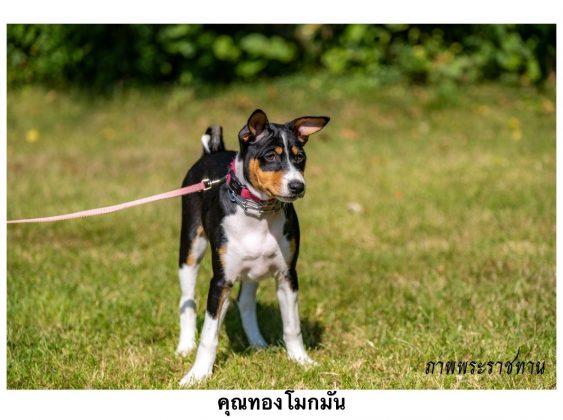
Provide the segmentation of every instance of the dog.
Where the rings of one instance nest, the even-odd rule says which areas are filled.
[[[300,235],[298,219],[292,203],[305,194],[304,172],[306,161],[304,147],[310,136],[323,128],[331,118],[309,116],[301,117],[284,124],[270,123],[266,114],[258,108],[251,115],[238,135],[240,148],[239,153],[225,150],[221,126],[210,126],[202,137],[203,155],[189,170],[182,184],[184,186],[210,179],[220,185],[201,192],[182,197],[182,218],[179,255],[180,303],[180,334],[177,354],[184,356],[196,348],[196,318],[195,287],[198,268],[208,244],[211,244],[213,277],[210,282],[204,322],[194,365],[179,383],[183,386],[196,384],[211,375],[216,355],[220,327],[229,306],[231,290],[237,281],[241,282],[237,301],[243,327],[251,347],[260,348],[267,345],[259,329],[256,314],[256,293],[259,281],[269,276],[275,277],[283,325],[283,338],[289,358],[303,365],[315,364],[304,348],[300,325],[298,306],[298,277],[296,268],[299,251]]]

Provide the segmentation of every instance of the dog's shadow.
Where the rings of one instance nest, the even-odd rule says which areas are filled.
[[[283,327],[280,310],[278,306],[273,304],[265,304],[257,302],[257,317],[260,330],[269,347],[270,346],[283,346]],[[252,352],[253,350],[249,345],[241,322],[240,315],[236,302],[232,301],[224,320],[225,329],[230,343],[230,347],[232,351],[239,354]],[[318,321],[312,321],[305,317],[301,317],[301,327],[304,343],[306,348],[315,349],[321,345],[324,328]]]

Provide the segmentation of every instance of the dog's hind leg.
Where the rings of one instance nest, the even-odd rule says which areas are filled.
[[[256,294],[258,283],[254,281],[242,281],[239,294],[237,301],[243,327],[249,342],[252,347],[262,348],[268,346],[260,331],[258,326],[256,312]]]
[[[180,334],[179,341],[176,353],[181,356],[185,356],[191,352],[196,346],[196,318],[195,285],[200,262],[206,250],[208,241],[202,226],[195,222],[190,218],[185,217],[182,224],[181,243],[180,248],[179,277],[181,292],[180,305]]]

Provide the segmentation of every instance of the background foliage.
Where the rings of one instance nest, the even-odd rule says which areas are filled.
[[[169,82],[187,85],[206,83],[229,83],[236,80],[251,80],[302,72],[311,73],[322,69],[333,75],[360,74],[377,83],[404,80],[415,82],[468,82],[500,79],[511,82],[542,83],[555,69],[555,25],[183,25],[8,25],[8,81],[13,84],[37,82],[53,84],[70,84],[98,88],[108,87],[117,83],[151,84]]]

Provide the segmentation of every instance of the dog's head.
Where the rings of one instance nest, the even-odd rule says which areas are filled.
[[[322,116],[308,116],[297,118],[284,124],[269,123],[266,113],[259,109],[254,111],[238,135],[240,144],[240,159],[245,180],[253,193],[264,200],[273,198],[286,202],[291,202],[304,195],[305,191],[304,173],[306,161],[304,146],[307,142],[309,136],[322,129],[328,122],[330,118]]]

